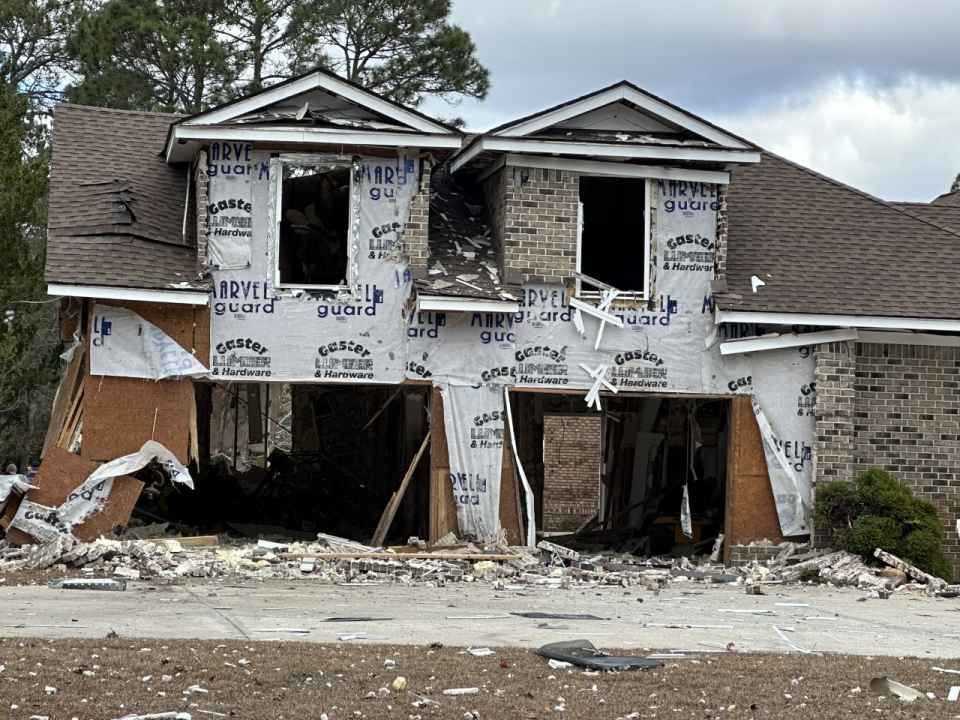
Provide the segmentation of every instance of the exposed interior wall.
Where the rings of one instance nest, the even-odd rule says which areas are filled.
[[[960,581],[960,544],[955,525],[960,512],[960,406],[960,348],[889,344],[851,343],[844,347],[820,347],[816,354],[818,387],[815,479],[853,481],[858,474],[872,467],[883,469],[912,490],[918,498],[931,501],[938,509],[944,528],[942,549],[954,568],[954,578]],[[850,416],[837,417],[836,412],[850,412]]]
[[[504,268],[523,273],[527,282],[551,282],[568,284],[576,267],[577,225],[579,197],[579,176],[568,171],[504,167],[492,175],[484,184],[484,192],[488,205],[488,219],[495,242],[500,245]]]
[[[194,402],[194,383],[189,380],[173,380],[153,381],[134,378],[112,377],[93,377],[88,375],[83,401],[81,456],[89,460],[106,461],[137,451],[145,441],[153,439],[166,447],[184,464],[189,461],[191,410]],[[103,300],[100,304],[126,307],[160,328],[205,365],[209,362],[209,308],[203,307]],[[87,327],[88,338],[92,337],[92,329]]]
[[[600,492],[601,432],[601,415],[589,415],[544,415],[543,420],[544,444],[544,468],[545,480],[543,491],[542,529],[549,531],[574,531],[598,512]]]

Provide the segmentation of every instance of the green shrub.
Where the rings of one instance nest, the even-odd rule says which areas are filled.
[[[837,543],[840,549],[860,555],[865,558],[872,558],[874,550],[878,547],[889,552],[896,554],[903,534],[903,525],[894,519],[869,515],[864,515],[854,520],[851,529],[839,532],[837,536]]]
[[[932,503],[914,497],[911,491],[884,471],[874,467],[861,474],[854,485],[838,481],[824,483],[816,489],[812,514],[814,525],[817,529],[831,530],[837,547],[859,555],[868,563],[877,564],[872,553],[879,547],[926,572],[951,582],[953,570],[941,550],[942,526],[936,508]]]

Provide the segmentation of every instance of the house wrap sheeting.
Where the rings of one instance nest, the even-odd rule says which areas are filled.
[[[452,473],[489,473],[486,494],[491,508],[499,492],[499,469],[493,474],[486,459],[471,461],[464,425],[472,409],[493,411],[494,396],[502,410],[502,394],[489,393],[491,387],[588,391],[595,382],[584,368],[605,367],[603,378],[620,392],[753,395],[763,435],[769,471],[783,535],[808,534],[815,395],[813,354],[806,347],[722,357],[719,351],[710,290],[716,254],[717,199],[714,185],[652,182],[653,225],[650,250],[652,286],[650,306],[614,307],[611,311],[625,326],[606,325],[597,350],[593,350],[601,320],[584,313],[584,335],[578,332],[564,285],[525,284],[518,313],[416,313],[411,305],[412,278],[402,252],[403,230],[411,200],[420,189],[419,158],[360,158],[354,188],[359,206],[351,275],[357,279],[351,293],[312,293],[274,286],[275,220],[267,153],[249,151],[250,162],[218,171],[210,177],[210,197],[225,198],[247,181],[251,189],[251,236],[231,235],[217,249],[218,235],[209,235],[211,257],[250,258],[249,266],[213,270],[210,376],[216,380],[396,384],[408,379],[432,379],[462,411],[450,414],[446,423]],[[459,522],[493,522],[472,501],[467,486],[467,507],[458,501]],[[770,330],[750,325],[719,329],[735,338],[761,335]]]

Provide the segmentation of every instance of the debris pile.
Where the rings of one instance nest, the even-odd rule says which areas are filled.
[[[800,551],[804,547],[785,543],[780,554],[762,566],[757,560],[739,568],[726,568],[705,558],[699,565],[689,558],[641,558],[624,553],[599,553],[589,556],[543,540],[536,548],[508,546],[502,538],[492,538],[485,544],[459,543],[450,537],[433,546],[413,536],[406,546],[379,548],[320,533],[316,541],[250,540],[219,536],[117,540],[103,538],[87,543],[63,535],[43,545],[14,546],[0,541],[0,573],[22,570],[82,570],[87,577],[97,575],[128,580],[236,577],[258,579],[301,577],[340,584],[428,583],[439,586],[455,582],[491,584],[499,590],[535,585],[562,589],[601,586],[640,587],[655,592],[672,583],[737,584],[762,595],[764,585],[814,581],[870,591],[872,597],[886,597],[893,591],[921,594],[946,594],[957,589],[936,578],[917,578],[915,569],[896,558],[883,554],[884,563],[908,567],[909,573],[894,567],[867,567],[859,557],[848,552]],[[910,573],[920,582],[908,582]]]

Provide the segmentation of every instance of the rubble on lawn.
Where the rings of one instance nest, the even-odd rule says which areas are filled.
[[[944,586],[943,582],[908,583],[903,571],[866,566],[860,557],[846,552],[827,552],[785,542],[779,555],[763,565],[756,561],[732,569],[710,561],[709,556],[641,558],[625,553],[604,552],[588,555],[542,541],[537,548],[507,546],[501,537],[484,544],[445,542],[431,546],[414,536],[406,547],[376,548],[322,533],[315,542],[235,538],[224,535],[209,537],[215,546],[195,546],[197,538],[155,537],[122,541],[102,538],[86,544],[64,536],[46,544],[17,547],[0,540],[0,574],[20,570],[82,570],[86,574],[130,580],[143,579],[219,578],[282,579],[305,578],[339,584],[422,583],[441,585],[451,582],[483,582],[500,589],[533,585],[560,589],[600,585],[645,588],[655,592],[672,583],[735,584],[758,589],[768,585],[807,580],[813,575],[822,583],[884,593],[935,594],[956,586]]]

